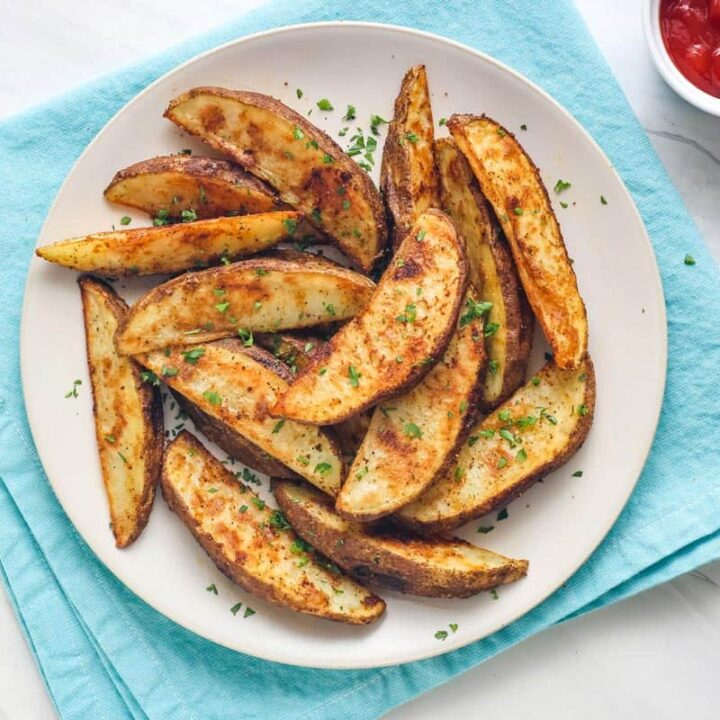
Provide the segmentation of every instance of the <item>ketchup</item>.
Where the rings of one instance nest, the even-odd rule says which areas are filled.
[[[660,10],[661,31],[666,48],[674,63],[685,77],[694,85],[705,92],[716,97],[720,97],[720,0],[662,0]]]

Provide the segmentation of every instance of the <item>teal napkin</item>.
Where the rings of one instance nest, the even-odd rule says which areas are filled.
[[[720,329],[712,309],[720,293],[719,275],[693,224],[570,0],[468,0],[450,3],[408,0],[400,5],[382,0],[340,0],[329,5],[315,0],[299,3],[283,0],[246,15],[231,24],[0,125],[0,217],[2,221],[0,364],[0,559],[2,577],[56,707],[63,718],[231,718],[356,719],[376,717],[550,625],[618,600],[720,556],[720,457],[713,431],[720,412],[716,370],[720,365]],[[661,272],[667,306],[669,338],[668,380],[661,420],[650,457],[630,502],[605,541],[570,581],[539,607],[493,636],[442,657],[401,666],[365,671],[317,671],[264,662],[217,646],[195,636],[161,616],[125,589],[96,559],[61,511],[40,466],[26,421],[20,389],[18,338],[24,279],[34,243],[53,196],[82,149],[117,110],[156,77],[196,53],[245,34],[285,24],[337,18],[369,20],[407,25],[442,34],[495,56],[532,79],[566,106],[603,147],[635,198],[651,236]],[[695,267],[683,264],[686,252],[696,257]]]

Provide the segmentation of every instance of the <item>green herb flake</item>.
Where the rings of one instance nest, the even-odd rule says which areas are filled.
[[[579,416],[585,416],[589,413],[589,409],[586,404],[581,404],[580,406],[579,404],[577,411]]]
[[[298,126],[296,125],[293,130],[293,136],[295,140],[301,140],[305,138],[305,134],[302,129]]]
[[[249,508],[249,506],[247,505],[242,505],[241,507],[240,505],[239,512],[242,513],[246,513]]]
[[[252,347],[254,344],[254,338],[253,334],[251,330],[242,328],[238,328],[237,333],[240,339],[242,340],[245,347]]]
[[[212,592],[213,594],[218,595],[218,591],[215,584],[213,583],[206,587],[206,591],[208,592]]]
[[[348,367],[348,375],[350,382],[351,386],[355,388],[359,387],[359,380],[362,376],[354,366],[350,365]]]
[[[349,122],[350,121],[355,120],[357,116],[356,112],[356,108],[352,104],[348,104],[346,112],[342,119]]]
[[[229,308],[230,304],[229,301],[223,301],[225,302],[218,303],[214,305],[215,309],[221,314],[222,314],[226,313]]]
[[[420,230],[417,234],[416,239],[418,242],[422,242],[427,234],[427,230]]]
[[[266,505],[266,503],[261,499],[257,497],[253,497],[252,499],[251,497],[251,502],[260,510],[261,510],[265,509]]]
[[[494,437],[495,433],[495,429],[483,429],[479,431],[479,435],[484,438],[488,439]]]
[[[516,206],[513,210],[514,214],[518,216],[519,216],[523,215],[524,211],[522,207]]]
[[[419,138],[415,133],[409,132],[405,134],[405,139],[409,142],[413,144],[415,144],[418,142]]]
[[[499,596],[496,589],[492,589],[490,592],[490,595],[494,601],[499,599]]]
[[[583,472],[582,470],[578,470],[572,473],[572,477],[581,477],[583,476]]]
[[[445,117],[441,117],[439,121],[439,126],[445,126],[447,122],[447,120]]]
[[[696,263],[696,261],[692,255],[688,254],[686,254],[684,258],[684,264],[690,266],[694,266]]]
[[[446,640],[448,636],[448,632],[444,630],[438,630],[434,635],[435,638],[442,641]]]
[[[334,108],[330,101],[326,98],[322,98],[322,99],[316,102],[317,106],[320,110],[325,111],[330,111],[334,110]]]
[[[567,209],[569,206],[569,204],[568,203],[564,201],[560,201],[560,203],[559,203],[563,209]]]
[[[334,158],[330,155],[328,153],[324,153],[323,158],[323,163],[326,164],[330,164],[334,163]]]
[[[314,469],[314,472],[319,474],[323,476],[327,475],[332,469],[332,465],[326,462],[322,462],[317,464]]]
[[[454,633],[458,631],[459,625],[456,623],[450,623],[449,626],[450,630]]]
[[[350,209],[351,205],[350,201],[346,199],[345,198],[342,202],[342,209],[346,211]]]
[[[493,359],[489,361],[488,366],[488,371],[489,371],[491,375],[496,375],[499,369],[499,362],[495,359]]]
[[[298,223],[296,219],[292,218],[286,218],[283,222],[289,235],[293,235],[297,229]]]
[[[286,421],[283,417],[283,419],[278,420],[273,427],[272,432],[272,434],[277,434],[282,428],[285,425]]]
[[[120,224],[125,226],[130,224],[131,222],[131,218],[126,215],[120,218]]]
[[[521,124],[520,127],[521,130],[526,131],[528,129],[526,124]]]
[[[504,422],[508,422],[509,421],[511,416],[509,411],[507,410],[503,410],[498,413],[498,415],[499,419]]]
[[[520,462],[524,462],[527,458],[527,454],[525,450],[521,448],[517,453],[516,456],[516,460]]]
[[[371,115],[371,132],[375,135],[379,135],[378,127],[382,124],[388,124],[389,121],[384,119],[378,115]]]
[[[423,433],[419,426],[413,423],[405,423],[403,429],[404,434],[408,437],[414,439],[418,439],[422,438]]]
[[[487,534],[494,530],[494,526],[479,526],[477,530],[477,532],[483,534]]]
[[[455,469],[454,473],[454,477],[456,481],[460,480],[464,475],[465,473],[464,469],[459,466],[458,465]]]
[[[479,435],[473,435],[468,438],[468,447],[472,447],[476,444],[480,437]]]
[[[124,464],[128,464],[128,461],[124,454],[122,452],[118,451],[118,455]]]
[[[355,475],[356,479],[360,480],[368,474],[369,470],[368,466],[365,466],[359,470]]]
[[[77,389],[82,384],[82,380],[78,379],[74,379],[72,389],[65,394],[64,398],[77,398],[78,394]]]
[[[498,469],[502,469],[507,466],[508,462],[506,457],[502,456],[498,461],[497,463],[497,467]]]
[[[606,199],[602,194],[600,197],[600,201],[602,205],[607,205],[608,203]]]
[[[220,405],[222,403],[222,399],[220,395],[215,391],[209,391],[211,390],[203,392],[203,396],[211,405],[216,406]]]
[[[561,179],[558,179],[553,189],[556,194],[559,194],[569,189],[573,185],[569,182]]]
[[[503,128],[502,127],[498,127],[496,132],[500,137],[504,137],[507,135],[507,131]]]
[[[182,351],[181,353],[183,357],[185,362],[193,365],[197,364],[197,362],[205,353],[205,348],[199,347],[201,348],[193,348],[187,351]]]
[[[191,208],[189,209],[182,209],[180,216],[183,223],[196,221],[198,218],[195,210]]]
[[[501,521],[507,519],[509,515],[508,512],[507,508],[503,508],[498,514],[496,519],[498,520],[496,521]]]
[[[213,290],[213,294],[217,297],[221,297],[225,296],[227,291],[225,289],[221,288],[216,288]]]
[[[327,370],[327,368],[322,368],[318,371],[318,375],[322,376],[322,375],[326,374]]]
[[[537,376],[533,376],[530,381],[533,386],[539,386],[540,382],[541,382],[539,377],[536,375]]]
[[[243,605],[241,604],[243,603],[239,602],[234,605],[234,606],[230,608],[230,611],[235,617]]]
[[[150,384],[154,386],[160,386],[160,380],[157,375],[153,372],[148,370],[143,370],[141,373],[141,379],[145,382]]]
[[[274,510],[271,515],[269,521],[269,525],[274,529],[280,531],[286,531],[291,529],[291,526],[282,512],[278,510]]]
[[[483,330],[483,334],[485,337],[489,337],[497,333],[497,332],[500,327],[500,323],[487,323]]]
[[[298,88],[296,90],[296,95],[298,99],[301,99],[303,97],[304,93],[302,89]]]
[[[329,303],[323,303],[324,307],[326,311],[329,315],[334,316],[336,315],[336,310],[333,304]]]
[[[104,440],[110,444],[114,444],[116,442],[116,438],[114,434],[107,434],[104,436]]]
[[[491,311],[493,305],[491,302],[481,301],[476,301],[469,297],[466,303],[466,311],[461,315],[459,323],[460,327],[464,327],[469,324],[474,320],[482,317]]]
[[[244,619],[256,614],[256,611],[249,607],[246,607],[243,616]]]
[[[396,319],[399,322],[407,324],[410,323],[410,324],[415,322],[417,313],[417,309],[415,304],[407,304],[405,308],[405,312],[402,314],[397,316]]]

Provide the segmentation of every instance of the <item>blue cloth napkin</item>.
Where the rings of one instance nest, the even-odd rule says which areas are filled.
[[[708,307],[720,297],[720,278],[711,258],[643,132],[569,0],[471,0],[449,3],[409,0],[400,5],[382,0],[340,0],[331,4],[310,0],[303,3],[277,1],[213,32],[0,125],[0,211],[3,252],[0,345],[0,557],[2,577],[56,707],[63,718],[234,718],[371,719],[554,623],[604,605],[668,579],[720,556],[720,459],[713,430],[720,413],[717,373],[720,362],[720,327]],[[99,563],[61,511],[39,463],[25,417],[20,388],[18,337],[24,282],[32,248],[52,198],[80,152],[102,126],[125,103],[157,76],[202,50],[252,32],[285,24],[336,18],[391,22],[437,32],[493,55],[531,78],[568,108],[599,142],[631,190],[651,235],[663,280],[669,324],[669,368],[663,413],[649,460],[630,502],[604,543],[566,585],[533,611],[491,637],[436,659],[370,671],[316,671],[266,662],[221,648],[176,626],[131,594]],[[686,252],[696,257],[695,267],[683,264]]]

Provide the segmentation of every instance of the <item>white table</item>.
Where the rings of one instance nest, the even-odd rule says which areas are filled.
[[[720,702],[720,562],[617,605],[543,633],[388,715],[388,720],[431,720],[448,713],[458,717],[535,718],[602,720],[660,720],[684,717],[702,720],[718,717]],[[0,35],[0,115],[4,117],[236,16],[244,8],[261,4],[264,0],[155,0],[150,4],[137,0],[64,0],[55,4],[41,0],[4,4]],[[720,262],[720,120],[696,111],[675,96],[654,72],[642,38],[639,0],[576,0],[579,7],[716,258]],[[56,716],[6,597],[0,591],[0,720],[42,720]]]

